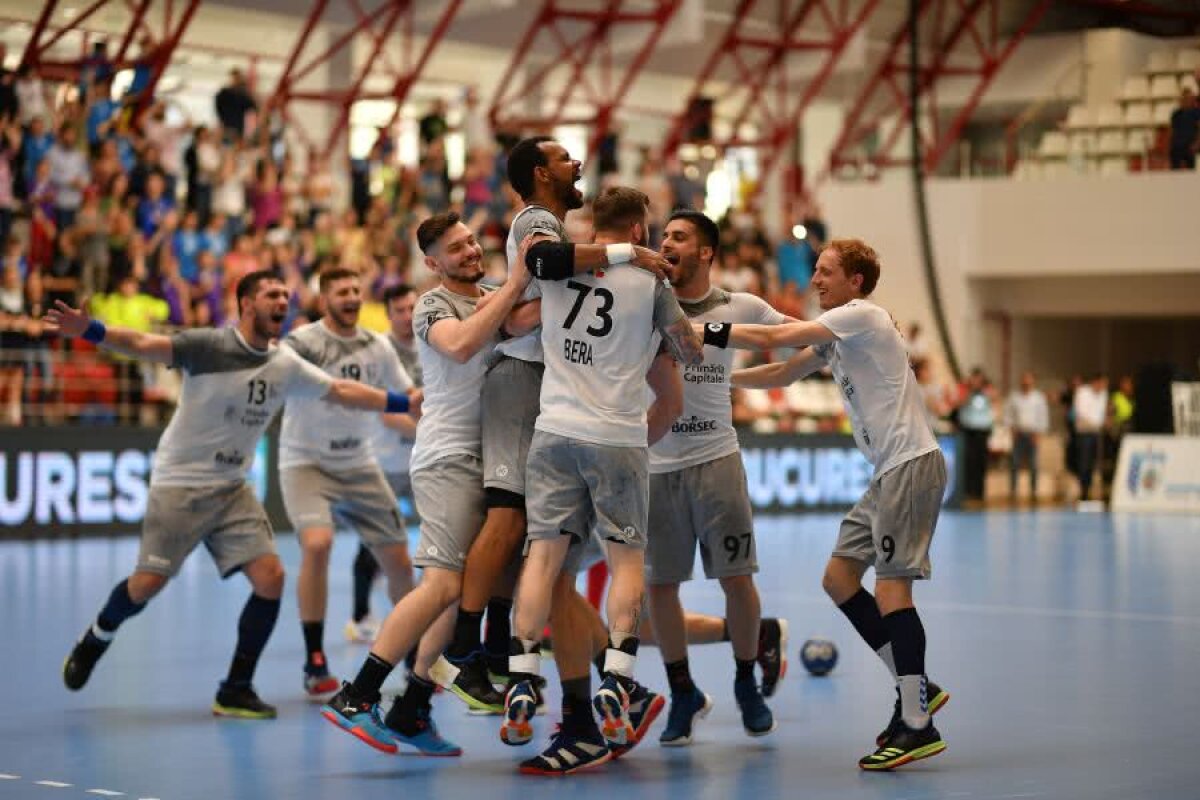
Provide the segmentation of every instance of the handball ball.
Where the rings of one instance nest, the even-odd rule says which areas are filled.
[[[837,663],[838,653],[836,646],[832,641],[820,638],[806,640],[800,651],[800,658],[806,669],[814,676],[822,676],[831,672]]]

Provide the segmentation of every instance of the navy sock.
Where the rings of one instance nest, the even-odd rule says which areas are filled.
[[[754,681],[754,668],[756,663],[755,659],[743,660],[735,658],[736,672],[735,677],[735,681],[741,681],[745,680]]]
[[[689,693],[695,691],[696,687],[692,678],[687,657],[678,661],[665,663],[665,667],[670,691],[672,695]]]
[[[925,659],[926,639],[923,625],[915,608],[905,608],[887,615],[883,620],[889,633],[898,676],[915,675],[923,675],[925,671]]]
[[[480,628],[483,616],[483,611],[477,612],[465,611],[460,608],[457,613],[452,641],[445,653],[446,658],[454,663],[460,663],[480,649]]]
[[[353,565],[353,621],[358,622],[369,615],[369,602],[373,581],[379,571],[379,565],[371,551],[365,545],[361,544]]]
[[[250,684],[260,656],[275,626],[281,606],[281,600],[262,597],[252,593],[246,603],[239,619],[237,644],[226,682],[232,684]]]
[[[325,667],[323,655],[323,638],[324,620],[307,622],[302,621],[302,628],[307,654],[307,667]]]
[[[508,644],[511,637],[511,614],[514,600],[508,598],[492,597],[487,606],[487,620],[485,632],[485,648],[487,652],[494,654],[507,654]]]
[[[106,633],[113,633],[127,619],[140,613],[145,607],[146,603],[135,603],[130,596],[128,590],[128,580],[126,579],[117,584],[112,591],[105,605],[99,613],[96,622],[96,627]]]
[[[863,587],[858,592],[839,607],[871,649],[877,651],[889,642],[889,628],[885,625],[874,597]]]

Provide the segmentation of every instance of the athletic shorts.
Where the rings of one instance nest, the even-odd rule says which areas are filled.
[[[526,462],[534,432],[534,425],[540,410],[540,398],[544,364],[496,354],[485,375],[481,396],[481,420],[484,487],[506,490],[522,496],[526,496]]]
[[[137,570],[173,578],[197,544],[204,543],[223,578],[229,577],[245,565],[261,557],[276,554],[272,529],[265,511],[248,484],[240,482],[216,486],[191,487],[179,486],[150,486],[140,545]]]
[[[573,529],[588,511],[593,521],[592,528],[600,538],[641,549],[645,549],[648,511],[648,451],[646,447],[621,447],[601,445],[571,439],[539,430],[533,436],[528,459],[529,490],[526,501],[528,539],[552,539],[567,531],[578,537],[581,533]]]
[[[931,575],[929,549],[940,510],[947,480],[945,461],[939,449],[899,465],[873,480],[864,495],[843,520],[833,555],[853,559],[875,567],[877,578],[901,578],[928,579]]]
[[[314,528],[336,528],[335,520],[357,531],[366,545],[370,548],[407,543],[407,536],[396,498],[379,467],[373,467],[340,473],[327,471],[315,465],[298,465],[279,470],[279,481],[285,508],[290,521],[297,532]]]
[[[481,461],[478,457],[462,454],[452,454],[444,457],[412,473],[411,477],[414,499],[420,519],[421,536],[413,562],[419,567],[436,567],[462,573],[468,551],[481,530],[486,514]]]
[[[650,501],[646,569],[647,581],[652,584],[671,584],[691,580],[697,542],[706,578],[713,579],[755,574],[758,570],[752,512],[741,453],[735,452],[726,456],[671,472],[650,475]]]

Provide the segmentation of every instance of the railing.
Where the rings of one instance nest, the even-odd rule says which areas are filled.
[[[1039,118],[1046,108],[1052,104],[1057,104],[1069,99],[1080,99],[1086,96],[1086,78],[1088,63],[1082,56],[1078,61],[1072,63],[1056,80],[1053,86],[1052,94],[1046,94],[1031,103],[1023,110],[1006,126],[1005,135],[1006,171],[1011,172],[1019,159],[1018,140],[1023,129]],[[1079,84],[1074,94],[1064,94],[1064,86],[1068,80],[1078,76]]]

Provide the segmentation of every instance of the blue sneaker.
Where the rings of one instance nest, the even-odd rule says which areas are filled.
[[[630,699],[626,690],[618,679],[610,674],[601,684],[593,699],[593,705],[601,720],[601,733],[610,747],[623,747],[634,741],[635,731],[629,716]]]
[[[539,755],[520,764],[519,770],[521,774],[560,776],[596,767],[610,760],[613,756],[605,740],[593,727],[590,733],[570,733],[560,728],[552,738],[549,747]]]
[[[747,734],[752,737],[760,737],[771,733],[775,728],[775,720],[760,691],[754,680],[735,681],[734,692],[737,703],[741,711],[743,725]]]
[[[629,696],[628,716],[634,732],[632,740],[625,745],[612,748],[612,756],[614,760],[622,756],[643,740],[649,729],[665,707],[666,701],[661,695],[652,691],[638,683],[634,682],[633,689]]]
[[[693,726],[697,720],[705,718],[714,706],[710,696],[696,688],[692,692],[672,694],[667,724],[659,739],[661,746],[678,747],[690,745],[693,739]]]
[[[531,683],[527,681],[519,681],[512,686],[506,694],[504,712],[500,733],[501,740],[506,744],[515,746],[524,745],[532,739],[533,733],[531,722],[537,711],[539,698]]]
[[[361,698],[354,695],[350,683],[343,683],[342,689],[321,710],[322,716],[345,731],[378,750],[394,755],[398,750],[396,742],[379,716],[378,698]]]
[[[421,755],[436,757],[452,757],[461,756],[463,752],[462,748],[441,736],[431,716],[431,708],[427,707],[417,711],[415,722],[406,725],[399,718],[399,703],[393,705],[385,721],[388,732],[397,743],[409,745],[417,749]],[[410,735],[402,732],[402,727],[415,727],[416,731]]]

